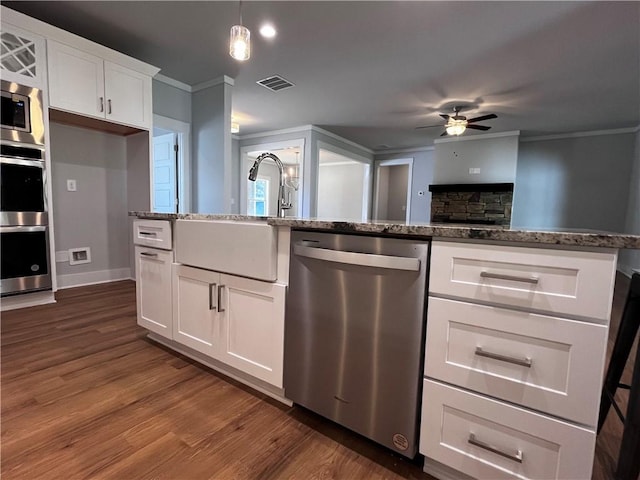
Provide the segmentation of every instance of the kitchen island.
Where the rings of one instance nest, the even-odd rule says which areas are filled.
[[[144,212],[130,212],[145,222],[162,221],[173,224],[178,253],[187,228],[203,229],[210,224],[272,227],[273,242],[266,253],[277,260],[269,276],[258,279],[249,272],[221,271],[206,279],[200,276],[219,270],[214,264],[193,265],[198,251],[187,266],[180,263],[184,255],[176,254],[168,287],[173,289],[173,335],[178,321],[194,328],[193,318],[207,318],[203,323],[224,334],[209,345],[235,343],[233,351],[207,346],[209,355],[247,375],[240,380],[287,402],[282,380],[284,309],[290,246],[289,229],[377,236],[408,237],[431,241],[431,247],[419,450],[425,457],[425,471],[439,478],[514,478],[589,478],[592,466],[597,418],[618,248],[640,248],[640,236],[598,232],[534,231],[460,225],[410,225],[386,223],[338,222],[302,219],[190,214],[167,215]],[[242,295],[232,292],[230,275],[253,283]],[[208,238],[194,251],[207,245],[225,252],[229,241]],[[191,288],[198,281],[200,294],[180,296],[175,289]],[[257,318],[268,318],[258,334],[254,334]],[[179,306],[197,304],[200,297],[203,312]],[[249,298],[272,299],[259,304],[244,303]],[[222,310],[220,321],[212,320],[210,311]],[[178,349],[185,354],[184,343],[174,338],[160,342],[184,344]],[[237,244],[227,250],[244,255]],[[203,332],[181,336],[189,341]],[[268,353],[261,345],[270,337]],[[144,290],[144,274],[137,288]],[[137,270],[144,270],[146,264],[137,264]],[[201,229],[194,237],[206,236]],[[189,269],[181,281],[180,272]],[[241,315],[228,314],[229,308]]]

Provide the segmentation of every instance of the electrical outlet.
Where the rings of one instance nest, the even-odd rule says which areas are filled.
[[[469,168],[469,174],[479,174],[481,173],[481,169],[479,168],[473,167],[475,168]]]
[[[77,190],[77,183],[75,179],[67,179],[67,191],[72,192],[78,191]]]

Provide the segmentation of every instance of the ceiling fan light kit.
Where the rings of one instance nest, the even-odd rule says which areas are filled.
[[[446,135],[458,136],[465,132],[468,129],[472,129],[485,131],[490,129],[490,126],[476,125],[475,122],[497,118],[497,115],[493,114],[489,114],[469,119],[462,115],[459,114],[463,107],[457,106],[453,108],[455,114],[451,116],[447,114],[439,114],[446,122],[444,126],[445,130],[440,136],[448,136]],[[442,125],[429,125],[416,127],[418,129],[437,127]]]

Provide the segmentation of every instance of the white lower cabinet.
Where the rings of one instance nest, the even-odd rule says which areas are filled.
[[[172,297],[172,264],[173,252],[139,246],[135,246],[136,275],[137,319],[139,325],[166,338],[173,338],[173,327],[171,301]]]
[[[206,355],[213,356],[220,330],[220,317],[217,306],[220,277],[220,273],[179,265],[174,265],[173,304],[174,340]]]
[[[260,281],[223,274],[221,280],[220,312],[221,316],[221,337],[218,346],[217,356],[220,361],[273,385],[281,388],[283,381],[284,319],[286,286],[280,284]]]
[[[571,479],[582,480],[591,478],[591,474],[596,435],[594,431],[489,398],[430,380],[425,378],[423,392],[420,452],[429,458],[450,466],[472,477],[482,479]]]
[[[174,270],[173,304],[174,340],[234,368],[281,389],[283,380],[284,316],[286,285],[259,281],[176,264]]]

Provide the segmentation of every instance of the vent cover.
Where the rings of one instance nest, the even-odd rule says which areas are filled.
[[[278,91],[295,86],[293,83],[289,81],[278,75],[274,75],[263,79],[256,82],[258,84],[272,91]]]

